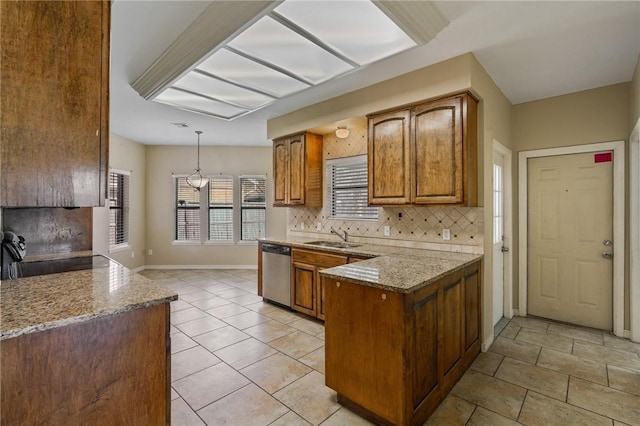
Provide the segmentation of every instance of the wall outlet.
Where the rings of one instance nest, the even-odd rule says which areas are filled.
[[[442,236],[443,240],[450,240],[450,229],[443,229],[442,232]]]
[[[148,249],[147,251],[147,255],[151,256],[153,252],[152,253],[152,249]]]
[[[300,224],[301,230],[305,230],[305,226],[304,222]]]
[[[383,231],[384,236],[390,236],[390,226],[384,226]]]
[[[135,251],[131,251],[131,258],[135,258]]]
[[[316,224],[315,230],[316,229],[318,231],[320,231],[322,227],[321,228],[321,223],[319,222],[317,223]]]

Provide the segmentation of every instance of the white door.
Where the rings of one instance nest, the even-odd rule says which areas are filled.
[[[506,248],[504,245],[504,215],[505,211],[504,206],[504,190],[505,186],[504,175],[504,155],[494,151],[493,178],[493,284],[493,326],[503,317],[504,307],[504,251]]]
[[[613,314],[613,274],[611,241],[613,232],[613,197],[612,152],[601,152],[532,158],[528,159],[528,312],[533,315],[605,330],[612,330]]]

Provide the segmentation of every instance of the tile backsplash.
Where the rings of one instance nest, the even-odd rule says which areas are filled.
[[[293,207],[288,209],[287,219],[289,235],[323,238],[328,236],[331,228],[348,232],[351,241],[422,248],[471,253],[483,253],[484,246],[484,220],[482,207],[454,207],[444,206],[379,208],[379,220],[347,220],[331,219],[328,203],[322,208]],[[366,154],[367,150],[366,129],[350,129],[351,133],[347,139],[338,139],[332,134],[324,135],[324,160]],[[442,237],[442,229],[450,229],[450,241],[445,241]],[[384,226],[389,226],[390,236],[384,236]],[[324,200],[328,200],[326,174]],[[338,238],[332,234],[331,239]]]

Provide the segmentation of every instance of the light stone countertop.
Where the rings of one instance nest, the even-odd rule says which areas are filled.
[[[264,238],[260,240],[264,243],[271,243],[285,245],[293,247],[371,258],[354,263],[321,270],[320,275],[339,280],[346,280],[373,287],[403,293],[411,293],[447,275],[482,259],[483,255],[439,251],[383,245],[365,244],[354,242],[358,247],[342,248],[333,248],[308,244],[313,241],[320,240],[338,241],[337,238],[294,238]]]
[[[85,270],[35,276],[0,282],[0,340],[59,327],[125,312],[140,308],[169,302],[178,298],[176,293],[134,272],[114,261],[109,260],[108,266]]]

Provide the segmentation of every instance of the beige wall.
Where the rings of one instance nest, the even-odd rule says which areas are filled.
[[[189,174],[196,165],[196,147],[160,146],[147,146],[146,153],[147,174],[146,183],[147,216],[146,221],[146,248],[152,250],[153,254],[145,259],[147,266],[195,265],[204,267],[245,266],[257,266],[257,243],[238,243],[219,245],[198,244],[194,245],[179,245],[171,244],[174,240],[174,194],[172,174]],[[267,236],[286,236],[286,210],[282,208],[273,208],[273,188],[271,147],[206,147],[201,147],[200,167],[205,173],[211,175],[216,174],[231,175],[235,177],[242,175],[267,175]],[[239,211],[236,210],[234,218],[238,221]],[[206,225],[201,232],[206,235]],[[238,179],[235,183],[237,192]]]
[[[630,82],[613,85],[551,98],[521,104],[513,106],[513,140],[517,151],[522,151],[578,145],[601,142],[627,140],[629,136],[630,92]],[[625,275],[625,330],[629,325],[628,272]],[[517,247],[514,246],[514,277],[518,277],[518,258]],[[514,307],[518,307],[518,287],[514,284]],[[515,228],[514,239],[518,240],[518,218],[514,217]],[[628,271],[628,250],[625,252],[625,264]],[[628,222],[624,234],[629,235]],[[517,193],[514,202],[517,207]],[[517,171],[517,160],[514,165]]]
[[[635,70],[632,79],[630,89],[630,116],[629,135],[632,131],[637,122],[640,120],[640,55],[639,55]]]
[[[110,134],[109,151],[109,168],[130,171],[129,216],[129,249],[112,252],[108,252],[108,207],[98,208],[93,208],[93,252],[106,255],[127,267],[134,269],[145,266],[145,241],[146,237],[145,226],[146,216],[145,193],[146,163],[145,146],[136,142],[126,139],[114,134]]]

